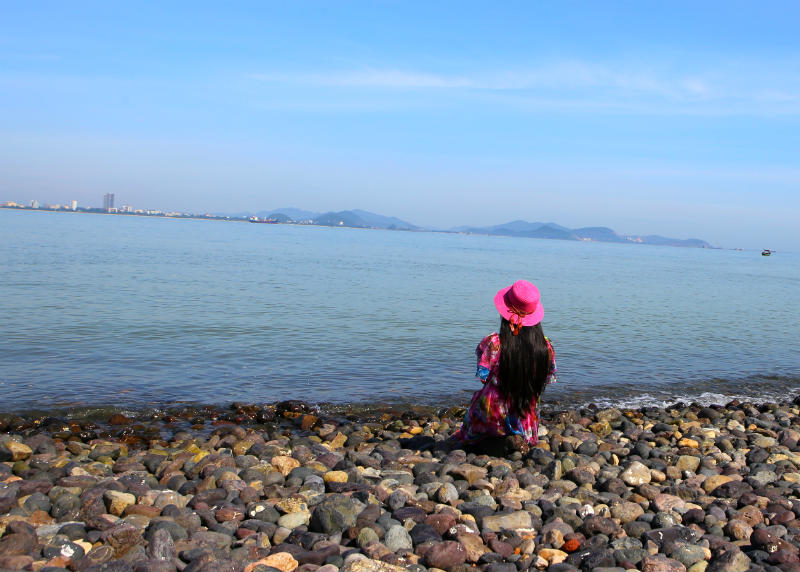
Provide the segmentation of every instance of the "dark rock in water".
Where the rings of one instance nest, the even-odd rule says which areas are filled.
[[[343,495],[336,494],[332,494],[314,508],[309,525],[309,529],[316,532],[322,532],[326,534],[330,534],[341,531],[356,524],[357,515],[360,510],[351,498]]]

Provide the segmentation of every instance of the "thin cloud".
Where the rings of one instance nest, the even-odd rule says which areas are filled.
[[[560,109],[595,111],[599,109],[645,113],[718,115],[725,114],[800,114],[800,82],[784,73],[781,66],[765,69],[761,66],[742,65],[727,73],[717,70],[677,74],[661,69],[646,69],[630,65],[607,65],[581,61],[562,61],[525,69],[480,71],[469,74],[452,74],[390,68],[371,68],[313,73],[257,73],[249,75],[250,79],[278,84],[386,91],[397,90],[470,95],[486,94],[499,97],[525,108]]]
[[[250,74],[251,79],[277,83],[293,83],[323,86],[395,88],[407,89],[412,88],[456,88],[473,87],[469,79],[461,77],[419,72],[413,72],[391,69],[367,69],[359,71],[345,71],[330,73],[292,74]]]

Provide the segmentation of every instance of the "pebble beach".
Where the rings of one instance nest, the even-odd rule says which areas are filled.
[[[800,397],[781,403],[676,404],[667,408],[543,410],[539,444],[528,452],[454,449],[447,439],[457,428],[464,409],[325,412],[300,402],[220,407],[186,407],[165,411],[85,416],[0,414],[0,570],[100,572],[404,572],[624,571],[663,572],[800,572]]]

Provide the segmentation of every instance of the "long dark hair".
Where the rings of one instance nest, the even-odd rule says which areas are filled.
[[[540,324],[521,327],[517,336],[512,335],[509,321],[502,318],[500,332],[500,352],[498,378],[501,387],[518,414],[524,414],[530,407],[534,399],[538,399],[544,388],[549,371],[550,363],[549,349]]]

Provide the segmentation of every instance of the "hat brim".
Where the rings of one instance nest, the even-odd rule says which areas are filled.
[[[511,320],[512,315],[518,316],[518,314],[514,314],[507,306],[504,299],[505,295],[513,286],[509,286],[500,290],[494,297],[494,304],[501,316],[507,320]],[[541,322],[544,315],[544,309],[540,301],[535,311],[521,318],[520,323],[523,326],[532,326]]]

